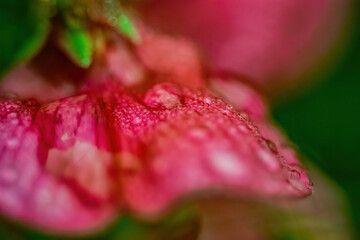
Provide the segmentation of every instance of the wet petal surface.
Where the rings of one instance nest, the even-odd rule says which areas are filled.
[[[117,85],[106,85],[80,95],[41,105],[33,101],[1,100],[1,128],[5,130],[1,137],[0,174],[1,189],[0,206],[1,211],[13,217],[57,230],[85,230],[102,226],[125,208],[141,216],[146,216],[160,213],[191,193],[207,190],[225,190],[240,194],[247,193],[257,196],[305,196],[311,193],[311,187],[304,171],[296,164],[297,160],[283,150],[279,135],[264,118],[259,118],[255,113],[253,117],[241,109],[236,109],[224,102],[205,89],[189,89],[173,83],[161,83],[153,86],[144,93],[127,90]],[[246,110],[247,104],[239,105]]]
[[[108,217],[113,214],[113,209],[106,204],[96,205],[85,202],[70,188],[68,183],[45,169],[44,162],[47,152],[41,151],[44,146],[41,140],[42,134],[39,127],[34,124],[35,116],[40,107],[34,102],[22,102],[14,100],[2,100],[0,104],[0,125],[1,129],[0,154],[0,211],[12,217],[40,226],[45,226],[50,229],[61,231],[76,231],[89,229],[99,227],[99,222],[106,222]]]

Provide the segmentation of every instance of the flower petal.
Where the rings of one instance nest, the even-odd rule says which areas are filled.
[[[0,197],[0,210],[14,217],[56,230],[87,230],[102,226],[112,219],[120,207],[127,207],[130,211],[143,216],[159,213],[172,206],[175,202],[192,193],[212,189],[259,196],[305,196],[311,193],[311,187],[304,171],[298,166],[296,158],[287,159],[287,154],[277,143],[283,144],[281,139],[265,118],[253,117],[266,135],[266,138],[245,111],[235,109],[204,89],[189,89],[173,83],[161,83],[155,85],[144,94],[112,84],[95,89],[85,94],[67,98],[39,106],[30,102],[21,102],[14,100],[5,100],[1,102],[1,126],[5,131],[0,142],[2,151],[0,157],[0,185],[2,193]],[[275,138],[273,142],[267,138]]]
[[[319,0],[309,1],[295,0],[291,1],[283,0],[270,0],[266,1],[260,0],[185,0],[181,1],[171,0],[147,0],[141,10],[147,23],[166,32],[174,34],[183,34],[195,40],[206,55],[207,64],[213,70],[225,70],[244,74],[252,77],[254,82],[263,88],[272,89],[276,87],[283,89],[285,83],[292,81],[316,63],[333,45],[343,28],[345,16],[350,1]]]
[[[108,205],[97,205],[91,204],[78,196],[76,192],[72,190],[64,180],[56,177],[44,168],[43,157],[47,155],[41,149],[43,144],[41,140],[42,134],[34,124],[34,117],[39,109],[37,105],[32,102],[22,102],[15,100],[3,100],[0,104],[0,125],[1,131],[0,150],[0,211],[12,217],[21,219],[28,223],[34,224],[40,227],[45,227],[49,230],[62,231],[82,231],[92,229],[99,226],[99,222],[104,222],[109,220],[109,216],[112,216],[112,208]]]
[[[202,71],[199,56],[195,46],[192,42],[182,38],[171,37],[154,32],[144,26],[141,26],[141,30],[142,41],[137,47],[137,53],[144,66],[150,71],[155,72],[159,79],[156,80],[169,81],[181,84],[181,85],[191,87],[204,87],[205,84],[202,77]]]
[[[311,187],[303,170],[290,164],[276,149],[275,143],[264,138],[259,130],[253,123],[245,112],[236,110],[208,92],[191,90],[167,83],[162,83],[155,86],[147,92],[141,101],[127,95],[118,94],[113,102],[117,103],[114,107],[114,126],[122,146],[118,151],[125,151],[127,157],[121,160],[129,162],[132,167],[123,178],[123,194],[131,209],[139,213],[153,214],[161,211],[183,196],[195,191],[207,189],[216,189],[229,190],[241,193],[249,192],[258,195],[271,195],[304,196],[311,193]]]

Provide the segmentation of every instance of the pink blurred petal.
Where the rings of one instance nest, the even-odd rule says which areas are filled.
[[[76,187],[75,191],[85,193],[95,204],[111,203],[113,185],[112,176],[114,173],[112,167],[112,157],[108,135],[109,133],[107,120],[104,115],[97,98],[91,95],[84,95],[86,94],[60,100],[46,105],[42,105],[37,114],[35,123],[38,127],[41,134],[41,147],[39,150],[41,154],[40,159],[45,165],[46,170],[56,176],[65,180],[70,181],[70,187]]]
[[[121,82],[125,86],[132,87],[140,84],[145,81],[146,71],[137,58],[130,50],[126,44],[120,39],[115,39],[117,40],[110,44],[106,48],[106,55],[105,53],[106,60],[107,70]]]
[[[42,146],[41,139],[42,134],[34,123],[34,117],[39,109],[38,105],[30,101],[26,102],[22,102],[15,100],[2,100],[0,104],[0,125],[1,131],[0,150],[0,211],[10,216],[47,229],[61,231],[83,231],[99,227],[99,222],[107,222],[113,214],[113,207],[105,204],[101,205],[97,205],[91,204],[78,197],[76,192],[69,188],[66,182],[50,173],[44,169],[43,162],[40,161],[43,153],[40,150]]]
[[[249,113],[254,124],[258,127],[266,141],[268,146],[274,151],[277,152],[279,147],[282,154],[290,165],[298,169],[298,164],[296,153],[289,145],[289,142],[283,134],[273,125],[266,121],[268,113],[267,107],[262,97],[255,90],[244,83],[251,81],[251,80],[242,76],[237,76],[223,73],[212,77],[209,82],[212,89],[222,98],[226,100],[229,104],[233,105],[236,110],[243,110]]]
[[[47,78],[42,76],[36,71],[29,66],[19,66],[7,74],[1,81],[0,90],[3,92],[9,92],[14,93],[23,98],[36,98],[40,101],[45,102],[72,95],[75,93],[75,86],[69,82],[63,81],[59,82],[53,81],[48,81]]]
[[[0,207],[1,211],[13,217],[56,230],[86,230],[102,226],[112,219],[114,215],[119,214],[116,209],[126,206],[132,211],[141,215],[155,214],[163,211],[185,196],[191,193],[210,189],[231,191],[239,194],[246,193],[257,196],[305,196],[311,193],[311,186],[303,170],[293,163],[296,159],[289,160],[283,155],[282,147],[276,147],[278,135],[264,119],[259,119],[259,125],[274,138],[274,143],[266,139],[245,112],[236,110],[206,90],[192,90],[173,83],[161,83],[152,87],[144,94],[130,91],[113,84],[98,88],[84,94],[41,105],[13,100],[3,100],[1,104],[1,127],[5,133],[1,135],[0,177],[1,188]]]
[[[32,98],[36,99],[40,102],[49,102],[57,99],[74,95],[77,91],[78,86],[82,81],[86,75],[84,70],[76,67],[58,50],[49,44],[44,47],[44,48],[33,60],[23,65],[21,65],[13,69],[0,80],[0,92],[8,92],[17,94],[20,99],[27,99]]]
[[[284,83],[293,81],[318,61],[333,45],[342,30],[349,1],[325,0],[306,1],[308,0],[270,0],[266,1],[260,0],[185,0],[181,1],[171,0],[149,0],[140,11],[147,23],[166,32],[177,35],[182,34],[187,36],[196,41],[205,54],[208,66],[213,70],[225,70],[244,74],[251,77],[255,83],[263,88],[273,89],[277,88],[284,89]]]
[[[139,25],[139,29],[141,32],[141,41],[137,47],[136,52],[139,58],[147,69],[151,72],[156,73],[160,80],[170,81],[191,87],[201,87],[205,84],[202,77],[202,68],[198,53],[193,43],[192,42],[182,38],[175,38],[153,32],[152,30],[143,26]]]
[[[254,117],[263,118],[267,113],[267,106],[265,106],[265,101],[263,97],[253,88],[248,85],[253,80],[242,76],[237,76],[232,74],[226,73],[220,73],[214,75],[210,77],[209,82],[209,87],[215,92],[219,94],[220,98],[226,100],[230,104],[237,109],[245,111]]]

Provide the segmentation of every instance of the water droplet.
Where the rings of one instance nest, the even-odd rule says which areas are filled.
[[[253,123],[249,122],[247,125],[248,128],[252,131],[254,135],[259,135],[260,134],[257,125],[256,127]]]
[[[281,165],[283,166],[287,166],[287,163],[284,157],[283,156],[279,156],[279,160]]]
[[[243,112],[242,113],[241,111],[240,116],[244,121],[248,121],[249,119],[249,117],[247,113]]]
[[[221,111],[225,114],[230,114],[230,111],[228,109],[224,109]]]
[[[303,182],[301,180],[301,175],[299,171],[295,169],[290,169],[288,173],[288,179],[290,183],[295,189],[300,190],[304,190],[305,186]]]
[[[205,99],[204,97],[204,102],[208,104],[211,104],[212,102],[210,98],[206,97]]]
[[[136,117],[133,122],[136,124],[138,124],[142,122],[141,118],[137,117]]]
[[[18,178],[18,172],[15,168],[8,166],[4,167],[1,167],[0,172],[0,183],[4,184],[5,185],[10,185],[14,183]]]
[[[289,172],[289,178],[293,179],[298,180],[302,177],[301,176],[300,172],[294,169],[290,169]]]
[[[275,143],[270,140],[266,139],[264,139],[268,148],[269,148],[269,150],[275,154],[279,153],[278,152],[278,150]]]
[[[61,140],[64,141],[68,140],[69,138],[69,136],[66,132],[65,134],[61,136]]]
[[[159,84],[154,87],[147,92],[144,99],[145,104],[150,107],[164,107],[167,109],[171,109],[180,105],[182,105],[181,104],[178,92],[176,88],[170,84]]]

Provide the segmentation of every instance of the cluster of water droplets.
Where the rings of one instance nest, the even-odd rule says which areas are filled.
[[[275,143],[272,141],[263,137],[258,127],[253,124],[248,114],[244,112],[240,112],[238,115],[241,120],[245,123],[248,129],[252,132],[253,136],[257,138],[260,146],[267,151],[263,151],[261,150],[257,153],[262,160],[269,168],[271,170],[278,170],[276,166],[280,163],[282,170],[285,170],[284,176],[287,180],[293,187],[295,189],[299,191],[312,191],[312,186],[307,183],[306,180],[303,180],[301,171],[302,171],[299,167],[290,165],[286,160],[284,156],[280,153]],[[275,159],[278,162],[274,162]]]

